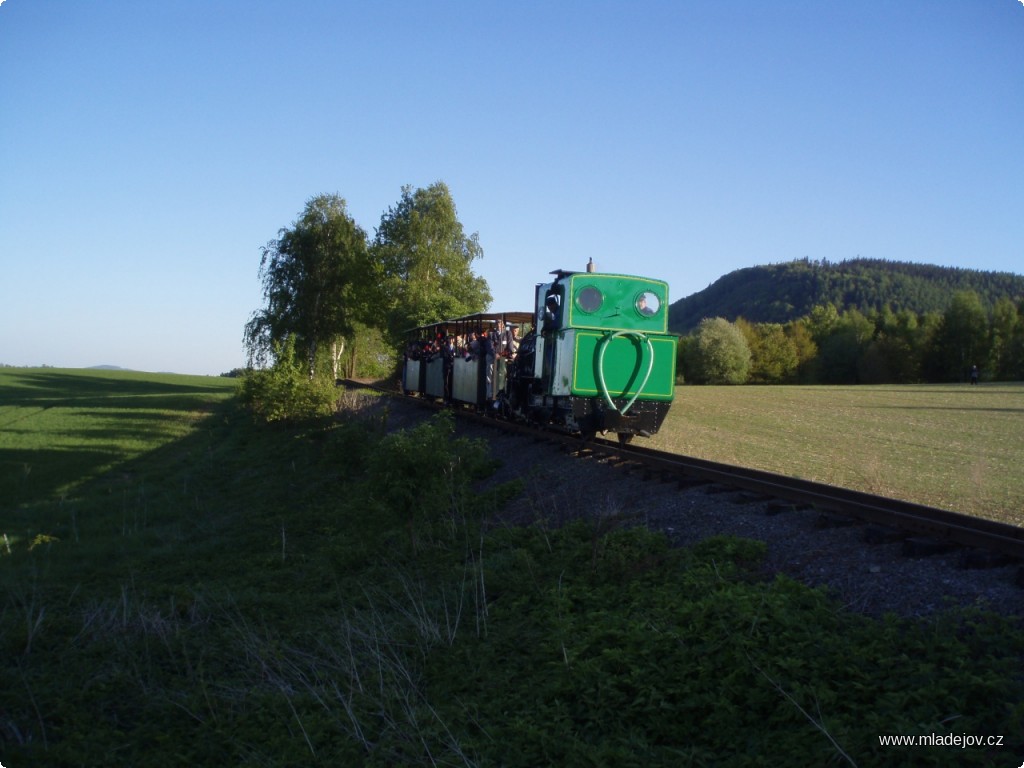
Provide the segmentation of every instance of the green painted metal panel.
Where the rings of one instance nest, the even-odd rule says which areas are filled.
[[[623,329],[662,334],[667,332],[669,302],[668,285],[664,281],[634,276],[603,273],[575,273],[567,281],[568,328]]]
[[[677,337],[635,333],[604,340],[612,334],[579,330],[575,334],[574,366],[571,393],[577,396],[601,396],[601,378],[611,398],[632,397],[642,385],[638,400],[672,401],[674,393]],[[654,359],[649,378],[644,382],[653,349]],[[605,349],[602,360],[601,348]]]

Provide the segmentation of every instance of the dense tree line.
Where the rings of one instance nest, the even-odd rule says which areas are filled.
[[[753,323],[787,323],[810,314],[815,307],[832,304],[844,311],[855,309],[867,316],[887,312],[895,313],[910,312],[918,316],[946,312],[955,293],[970,291],[976,294],[985,310],[991,314],[999,300],[1005,298],[1017,303],[1024,297],[1024,276],[1007,273],[989,272],[883,260],[857,259],[836,263],[803,259],[786,263],[741,269],[724,276],[703,291],[675,302],[670,309],[670,327],[677,333],[690,333],[707,317],[722,317],[734,322],[740,316]]]
[[[741,316],[732,321],[719,317],[704,319],[694,331],[680,340],[679,372],[690,383],[736,384],[817,383],[898,383],[967,381],[976,365],[983,380],[1024,380],[1024,300],[999,299],[988,309],[975,291],[958,291],[943,312],[916,313],[909,310],[893,311],[887,307],[866,313],[855,308],[839,311],[833,302],[816,306],[803,316],[785,323],[750,321]]]
[[[262,367],[277,359],[276,348],[291,338],[312,379],[319,364],[326,362],[337,377],[339,361],[351,344],[377,337],[396,344],[403,332],[422,323],[484,310],[491,298],[486,281],[472,272],[472,263],[484,255],[476,233],[466,236],[449,189],[442,181],[422,190],[403,187],[400,202],[383,214],[373,239],[349,215],[346,201],[338,195],[319,195],[309,200],[299,218],[263,247],[259,273],[264,289],[265,306],[254,313],[245,327],[244,340],[251,366]],[[358,359],[350,354],[347,374],[359,368]]]
[[[349,215],[345,199],[337,195],[319,195],[308,201],[300,217],[263,247],[259,273],[266,303],[246,323],[243,340],[250,360],[242,394],[258,412],[270,419],[312,415],[329,410],[333,384],[340,374],[380,376],[391,370],[401,336],[410,328],[440,319],[483,311],[492,300],[486,281],[472,272],[472,263],[484,255],[476,233],[466,236],[448,187],[440,181],[424,189],[404,186],[399,202],[384,213],[372,239]]]

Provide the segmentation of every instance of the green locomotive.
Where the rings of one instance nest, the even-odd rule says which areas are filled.
[[[626,443],[636,434],[650,436],[659,430],[674,397],[677,337],[668,333],[668,285],[664,281],[629,275],[557,270],[553,281],[536,286],[534,328],[522,344],[506,384],[507,411],[534,421],[558,425],[587,436],[600,432],[614,432]]]
[[[668,333],[668,285],[662,280],[619,274],[555,270],[553,281],[536,285],[533,311],[470,315],[412,329],[402,374],[402,389],[455,404],[470,405],[495,415],[550,426],[585,436],[613,432],[626,443],[636,435],[651,436],[659,430],[674,397],[677,336]]]

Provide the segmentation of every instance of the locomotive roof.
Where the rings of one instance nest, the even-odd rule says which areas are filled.
[[[578,276],[582,278],[593,277],[601,277],[622,278],[641,281],[647,281],[659,283],[665,283],[664,280],[647,276],[623,273],[607,272],[590,272],[574,270],[568,270],[558,269],[548,273],[555,276],[555,282],[561,281],[567,278]]]

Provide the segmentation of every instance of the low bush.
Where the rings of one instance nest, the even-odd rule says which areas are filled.
[[[243,403],[261,420],[268,422],[300,422],[330,415],[335,411],[337,397],[334,380],[322,374],[310,378],[300,362],[296,360],[293,338],[280,345],[275,345],[275,364],[267,369],[248,369],[243,376],[240,396]]]

